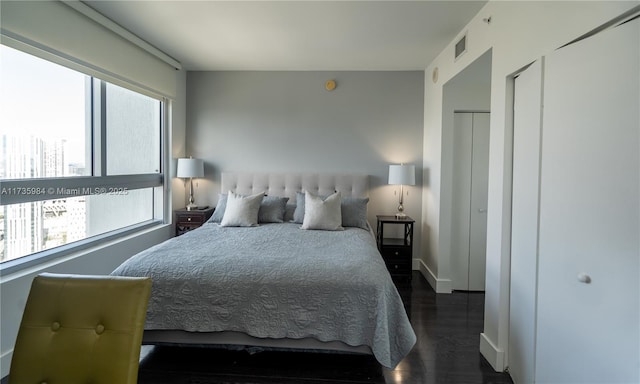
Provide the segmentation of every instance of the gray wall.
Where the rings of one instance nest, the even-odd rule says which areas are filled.
[[[416,165],[417,185],[406,189],[409,194],[405,198],[405,212],[417,220],[416,245],[421,244],[419,239],[422,196],[422,158],[424,91],[424,71],[383,72],[225,72],[189,72],[187,79],[187,155],[205,160],[205,179],[197,181],[195,192],[196,204],[215,205],[220,188],[220,171],[227,171],[364,173],[370,175],[370,190],[369,220],[375,226],[375,214],[394,214],[397,204],[396,187],[386,185],[389,163],[412,163]],[[324,89],[325,82],[331,79],[337,81],[337,88],[330,92]],[[416,246],[413,257],[420,254]]]

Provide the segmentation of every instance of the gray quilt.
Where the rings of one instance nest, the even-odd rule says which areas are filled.
[[[211,223],[137,254],[126,261],[114,271],[113,275],[136,276],[151,276],[153,282],[145,328],[156,330],[182,330],[196,332],[236,331],[263,338],[301,338],[312,337],[322,341],[338,340],[352,346],[368,345],[381,365],[392,368],[408,353],[417,339],[407,317],[401,300],[370,233],[357,227],[334,232],[299,229],[299,224],[268,224],[247,228],[230,228]]]

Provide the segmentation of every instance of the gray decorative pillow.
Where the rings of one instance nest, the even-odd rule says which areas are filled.
[[[320,196],[305,192],[305,214],[301,229],[331,230],[329,231],[343,230],[342,224],[341,207],[341,197],[340,192],[336,192],[323,200]]]
[[[341,203],[342,225],[344,227],[358,227],[367,230],[369,229],[367,218],[367,205],[369,201],[369,198],[348,197],[343,197]]]
[[[283,223],[285,214],[286,206],[289,199],[288,197],[269,196],[265,196],[262,201],[259,209],[258,218],[258,223]]]
[[[296,209],[296,204],[291,203],[287,203],[286,206],[284,220],[284,222],[293,222],[294,214],[294,213]]]
[[[293,218],[290,222],[302,224],[303,222],[305,210],[305,193],[303,192],[296,192],[296,203],[295,210],[293,214]]]
[[[227,198],[227,194],[219,194],[218,197],[218,202],[216,206],[213,214],[211,217],[208,221],[208,222],[213,223],[219,223],[221,222],[225,212],[226,208]]]
[[[254,226],[258,225],[258,214],[262,200],[264,197],[264,193],[260,193],[248,196],[242,196],[230,191],[228,195],[225,212],[220,225],[224,227],[229,226],[243,227]]]
[[[258,215],[258,223],[281,223],[285,221],[286,217],[285,212],[289,198],[287,197],[265,196],[261,203]],[[223,217],[226,209],[227,199],[228,194],[219,194],[218,202],[212,217],[207,221],[210,223],[221,223]],[[287,221],[292,219],[290,217]]]

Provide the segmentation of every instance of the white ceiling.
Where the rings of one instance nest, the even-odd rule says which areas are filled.
[[[478,1],[209,1],[121,1],[89,0],[83,2],[179,61],[186,70],[422,70],[457,36],[472,17],[486,4],[486,0]]]

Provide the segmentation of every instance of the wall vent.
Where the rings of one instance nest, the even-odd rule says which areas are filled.
[[[455,55],[454,60],[456,60],[463,54],[467,51],[466,42],[466,32],[455,45]]]

